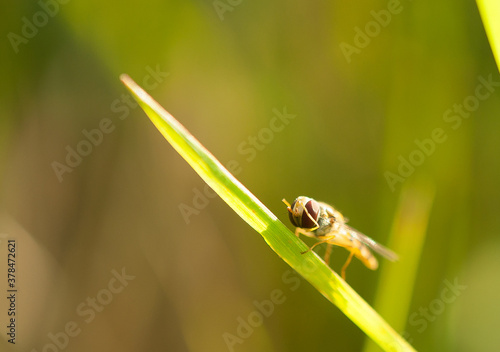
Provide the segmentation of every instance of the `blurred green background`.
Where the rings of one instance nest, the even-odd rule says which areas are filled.
[[[498,346],[500,268],[500,160],[499,77],[475,2],[461,1],[436,2],[388,1],[339,2],[155,1],[145,3],[45,0],[2,3],[0,82],[1,145],[0,296],[6,296],[7,240],[17,241],[17,344],[7,343],[8,299],[0,299],[1,351],[354,351],[365,349],[365,334],[274,254],[263,240],[217,197],[202,196],[204,183],[167,143],[129,96],[117,77],[127,72],[199,139],[224,164],[237,163],[236,176],[286,224],[289,218],[281,199],[306,195],[335,205],[357,229],[400,253],[401,261],[393,264],[381,259],[381,270],[372,272],[355,260],[347,270],[347,280],[370,304],[375,302],[381,274],[400,269],[377,299],[397,303],[409,299],[404,321],[391,320],[391,312],[380,313],[420,351],[494,351]],[[348,252],[335,248],[331,265],[338,272]],[[260,313],[276,292],[281,292],[279,303]],[[280,125],[276,111],[295,115]],[[417,269],[413,273],[407,259],[412,256]]]

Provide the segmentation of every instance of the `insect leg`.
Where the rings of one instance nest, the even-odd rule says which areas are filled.
[[[329,242],[327,241],[329,240],[323,240],[325,241],[321,241],[317,242],[310,247],[307,251],[301,252],[301,254],[304,254],[313,250],[313,248],[317,246],[318,245],[325,243]]]
[[[330,258],[331,252],[333,247],[332,244],[328,243],[324,256],[324,260],[327,265],[329,265]]]
[[[341,275],[344,280],[346,279],[345,275],[345,271],[348,266],[350,263],[354,254],[354,251],[351,251],[349,256],[347,260],[341,270]]]
[[[300,228],[297,227],[295,230],[295,236],[299,238],[301,233],[302,233],[302,235],[304,230]]]
[[[305,236],[313,238],[317,238],[315,234],[308,230],[302,229],[304,228],[298,228],[298,226],[295,230],[295,235],[298,237],[300,237],[300,234],[305,235]]]

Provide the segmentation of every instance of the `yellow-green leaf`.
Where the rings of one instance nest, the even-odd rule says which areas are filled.
[[[127,75],[122,75],[121,79],[157,128],[174,148],[191,166],[200,176],[236,213],[261,235],[271,248],[288,264],[308,281],[324,296],[338,308],[381,347],[387,351],[415,351],[412,347],[389,326],[353,289],[312,251],[302,255],[301,253],[309,248],[300,240],[263,204],[246,188],[192,135],[171,115],[164,109]]]

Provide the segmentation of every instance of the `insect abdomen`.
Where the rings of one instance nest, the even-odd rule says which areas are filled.
[[[359,240],[354,239],[352,240],[353,244],[354,255],[361,261],[362,261],[365,266],[372,270],[376,270],[378,267],[378,262],[374,255],[371,252],[368,247],[359,241]]]

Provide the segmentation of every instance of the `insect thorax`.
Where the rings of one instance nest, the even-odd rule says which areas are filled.
[[[319,226],[314,232],[315,232],[316,236],[324,236],[332,232],[335,228],[336,222],[334,217],[329,214],[326,210],[322,209],[318,217],[317,222]]]

